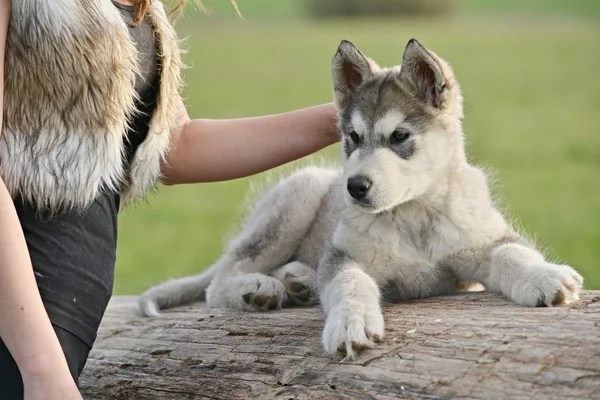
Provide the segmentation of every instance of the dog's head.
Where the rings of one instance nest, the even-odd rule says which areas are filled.
[[[446,170],[452,159],[463,147],[461,123],[462,117],[462,97],[459,86],[449,65],[415,39],[411,39],[406,46],[401,64],[392,68],[381,68],[350,42],[342,41],[333,59],[332,68],[334,91],[334,102],[339,111],[339,129],[341,133],[344,158],[345,197],[348,203],[370,213],[379,213],[425,194]]]

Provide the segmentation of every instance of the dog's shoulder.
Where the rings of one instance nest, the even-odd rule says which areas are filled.
[[[492,195],[489,175],[481,168],[465,163],[453,177],[451,190],[447,200],[446,212],[449,220],[463,231],[469,234],[474,242],[486,238],[493,240],[505,236],[510,229],[509,225],[500,211],[495,205]]]

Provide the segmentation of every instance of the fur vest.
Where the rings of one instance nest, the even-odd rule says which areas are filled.
[[[36,204],[38,209],[53,212],[65,209],[80,209],[91,203],[103,189],[120,191],[125,203],[144,197],[147,191],[155,187],[159,177],[161,162],[169,147],[170,131],[178,122],[181,59],[178,40],[160,0],[152,0],[147,17],[155,28],[159,58],[160,84],[157,107],[151,118],[148,136],[138,149],[129,168],[124,167],[126,131],[131,117],[136,111],[134,82],[139,71],[135,47],[129,33],[127,24],[110,0],[13,0],[5,56],[4,111],[0,145],[0,173],[13,197],[19,196]]]

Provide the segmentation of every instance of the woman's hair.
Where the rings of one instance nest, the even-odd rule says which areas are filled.
[[[131,0],[136,7],[136,15],[133,24],[138,25],[142,21],[146,14],[149,4],[150,0]],[[177,10],[181,11],[185,6],[188,0],[173,0],[165,1],[163,2],[175,3],[174,7],[170,10],[169,16],[172,16]],[[203,4],[201,0],[191,0],[196,3],[203,12],[208,13],[208,11]],[[230,0],[231,3],[239,17],[241,17],[241,14],[235,1],[236,0]]]

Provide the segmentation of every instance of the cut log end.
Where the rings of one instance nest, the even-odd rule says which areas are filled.
[[[584,291],[579,302],[566,306],[547,308],[530,308],[518,306],[498,296],[483,292],[432,298],[396,304],[384,308],[386,335],[375,348],[363,351],[356,360],[339,363],[342,357],[331,357],[323,352],[321,342],[324,317],[319,308],[298,308],[260,313],[244,313],[206,308],[202,303],[165,311],[160,318],[142,318],[139,314],[135,297],[115,297],[109,305],[94,348],[81,378],[81,390],[85,399],[370,399],[420,398],[425,399],[467,398],[472,399],[577,399],[600,398],[600,291]]]

